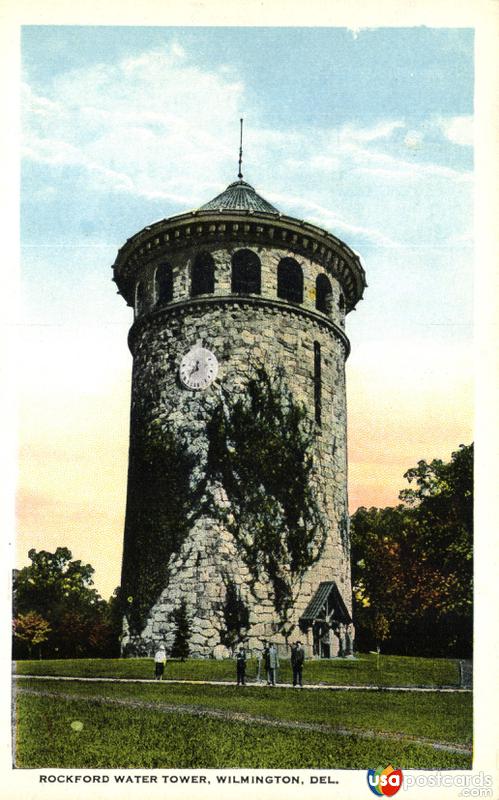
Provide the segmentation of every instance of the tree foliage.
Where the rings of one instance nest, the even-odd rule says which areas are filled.
[[[14,611],[16,622],[14,634],[14,653],[18,656],[26,655],[21,644],[25,641],[29,648],[29,640],[19,635],[19,620],[42,618],[49,625],[43,648],[46,655],[60,657],[72,657],[86,655],[116,655],[118,628],[112,614],[111,606],[103,600],[93,586],[94,569],[88,564],[84,564],[79,560],[73,560],[71,551],[65,547],[58,547],[54,553],[44,550],[38,551],[31,549],[28,554],[31,564],[14,572],[13,590],[14,600]]]
[[[234,539],[251,576],[250,589],[255,592],[258,581],[271,584],[274,604],[282,629],[286,624],[294,602],[293,589],[310,566],[318,560],[324,546],[327,528],[312,480],[314,470],[313,451],[313,428],[305,407],[295,402],[279,374],[272,378],[262,367],[248,383],[245,395],[234,401],[226,397],[215,411],[208,427],[209,444],[208,463],[208,477],[222,485],[228,499],[228,506],[217,510]]]
[[[81,603],[86,606],[95,604],[99,598],[97,591],[93,587],[93,577],[94,569],[88,564],[83,564],[78,560],[73,561],[71,551],[65,547],[58,547],[54,553],[43,550],[38,552],[34,549],[29,549],[28,556],[32,564],[23,568],[15,573],[15,593],[16,603],[19,608],[51,609],[68,601]]]
[[[195,513],[199,511],[200,492],[193,490],[191,476],[196,462],[184,443],[172,432],[161,430],[160,426],[148,436],[138,424],[131,428],[136,431],[131,450],[129,477],[128,503],[126,517],[121,598],[123,611],[126,615],[132,633],[140,633],[145,623],[149,611],[168,582],[168,563],[171,555],[179,551],[192,525]]]
[[[371,646],[384,640],[386,649],[392,652],[440,655],[470,655],[472,646],[473,510],[473,446],[461,445],[447,464],[437,459],[430,462],[422,461],[403,475],[412,486],[400,492],[401,504],[395,507],[358,509],[352,518],[352,572],[356,629],[359,646]],[[379,619],[384,621],[380,630]]]
[[[13,629],[14,637],[22,642],[26,642],[29,649],[29,655],[32,656],[32,648],[37,645],[39,657],[41,658],[41,645],[48,640],[51,629],[49,622],[38,613],[34,611],[30,611],[25,614],[20,614],[13,620]]]
[[[174,640],[171,651],[172,658],[180,658],[182,662],[189,656],[190,650],[189,642],[191,637],[191,628],[190,621],[187,614],[186,600],[182,600],[177,608],[171,613],[170,618],[174,625]]]

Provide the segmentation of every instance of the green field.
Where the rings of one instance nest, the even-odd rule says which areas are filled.
[[[459,682],[458,661],[449,659],[434,659],[394,656],[378,656],[371,654],[364,654],[355,659],[310,660],[305,663],[304,682],[314,684],[398,686],[457,686]],[[91,659],[24,661],[16,662],[17,674],[131,678],[151,678],[153,674],[153,661],[149,658],[131,659]],[[178,680],[235,680],[235,662],[230,660],[203,660],[189,659],[184,662],[173,660],[168,661],[164,678]],[[279,681],[286,683],[292,680],[291,668],[288,660],[282,660],[279,672]],[[248,681],[255,680],[257,673],[257,661],[250,658],[247,668]]]
[[[27,768],[126,768],[368,768],[377,763],[391,763],[402,768],[470,769],[471,753],[461,751],[472,743],[472,694],[452,693],[311,691],[251,685],[257,674],[257,662],[250,659],[247,670],[249,683],[246,687],[159,682],[142,683],[79,682],[21,678],[17,682],[16,766]],[[457,661],[368,655],[353,660],[307,661],[304,669],[304,683],[347,686],[457,686],[460,677]],[[153,659],[19,661],[15,666],[17,675],[124,678],[141,679],[152,677]],[[235,681],[234,661],[193,660],[168,662],[165,677],[177,681]],[[282,661],[278,679],[284,683],[291,682],[290,662]],[[434,747],[437,742],[452,751]]]
[[[304,691],[264,687],[204,686],[159,683],[147,684],[75,683],[25,679],[18,681],[16,759],[17,767],[116,768],[359,768],[366,769],[374,764],[389,763],[405,768],[463,769],[471,767],[471,754],[459,752],[447,752],[430,746],[431,741],[459,747],[470,743],[472,726],[472,694],[440,694]],[[306,730],[299,725],[327,725],[323,731]],[[24,694],[23,689],[48,695]],[[285,728],[272,727],[272,723],[289,726]],[[348,731],[350,735],[339,735],[338,730]]]

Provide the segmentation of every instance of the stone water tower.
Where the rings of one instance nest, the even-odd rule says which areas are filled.
[[[347,453],[345,363],[349,350],[344,318],[362,297],[366,276],[357,255],[337,237],[311,224],[283,214],[255,191],[241,176],[202,208],[153,223],[130,238],[120,250],[113,267],[117,288],[135,314],[129,337],[133,363],[128,488],[121,589],[125,606],[123,653],[146,654],[162,641],[170,648],[174,633],[172,614],[183,604],[191,625],[190,654],[201,657],[228,653],[231,614],[234,633],[255,652],[267,638],[284,647],[285,632],[275,608],[272,583],[260,577],[256,590],[246,558],[231,529],[213,509],[216,502],[230,516],[230,492],[207,475],[208,429],[216,409],[245,398],[249,381],[261,367],[270,375],[278,374],[289,398],[307,409],[314,467],[311,476],[325,526],[320,553],[294,584],[293,604],[288,614],[286,635],[303,640],[309,655],[327,657],[337,653],[337,625],[351,622],[351,589],[347,494]]]

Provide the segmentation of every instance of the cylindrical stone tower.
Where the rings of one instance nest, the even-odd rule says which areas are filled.
[[[362,296],[366,277],[358,257],[339,239],[314,225],[283,215],[241,178],[200,209],[154,223],[130,238],[119,252],[113,270],[118,290],[135,312],[129,338],[133,367],[128,485],[122,576],[122,596],[125,603],[123,653],[146,654],[162,641],[170,648],[175,632],[175,615],[181,609],[191,623],[190,651],[193,656],[225,655],[241,639],[254,651],[268,638],[284,648],[287,638],[303,640],[308,654],[325,657],[337,654],[340,631],[351,622],[351,589],[348,521],[345,362],[350,346],[344,331],[345,316]],[[254,518],[250,525],[244,492],[259,483],[246,480],[230,460],[231,481],[210,472],[213,420],[226,418],[225,438],[236,403],[248,413],[250,381],[264,374],[273,393],[281,391],[283,408],[306,408],[302,422],[309,432],[307,448],[293,458],[301,475],[301,461],[313,466],[303,474],[311,485],[303,495],[305,506],[295,514],[288,537],[278,541],[283,553],[293,540],[294,553],[301,552],[295,537],[307,529],[310,503],[320,515],[319,537],[294,560],[290,557],[280,573],[293,589],[284,614],[276,601],[277,579],[269,571],[273,553],[250,552],[257,535]],[[226,441],[229,460],[238,456],[235,443]],[[284,505],[278,489],[270,513]],[[242,447],[247,466],[251,442]],[[258,454],[255,450],[254,470],[258,473]],[[293,417],[283,412],[284,425]]]

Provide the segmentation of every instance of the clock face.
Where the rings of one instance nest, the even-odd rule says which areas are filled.
[[[197,390],[201,390],[207,388],[217,377],[219,365],[216,356],[209,350],[197,345],[184,355],[180,364],[179,372],[180,378],[184,386],[190,389]]]

